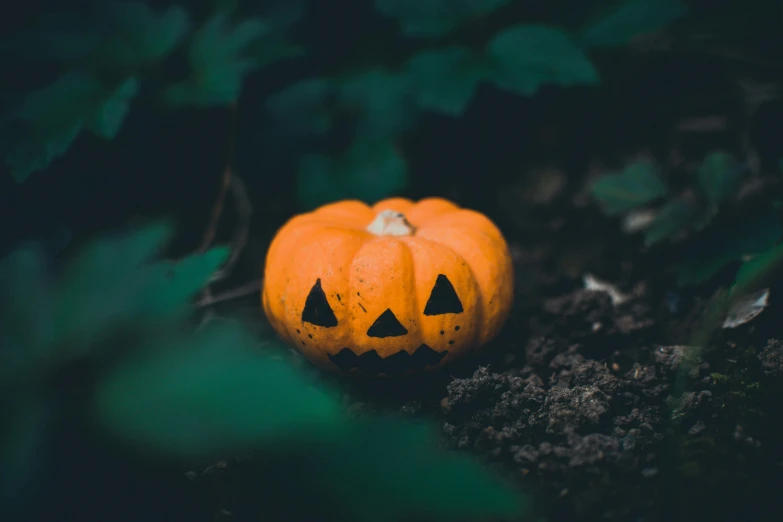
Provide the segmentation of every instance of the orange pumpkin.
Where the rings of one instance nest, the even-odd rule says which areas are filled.
[[[513,271],[507,244],[497,227],[484,214],[461,208],[445,199],[429,198],[414,202],[401,198],[390,198],[370,206],[355,200],[336,202],[290,219],[278,232],[268,249],[262,298],[263,309],[276,332],[299,349],[308,359],[327,369],[355,373],[398,375],[439,367],[494,338],[510,313],[513,296]]]

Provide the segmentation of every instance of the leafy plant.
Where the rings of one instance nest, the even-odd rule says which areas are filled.
[[[523,497],[464,457],[437,448],[428,427],[380,418],[352,420],[342,411],[338,397],[275,352],[275,342],[260,343],[240,322],[215,321],[194,329],[190,302],[225,260],[229,251],[221,247],[175,262],[154,260],[173,231],[167,224],[154,224],[91,242],[78,251],[55,278],[40,247],[19,248],[0,261],[0,330],[4,349],[0,354],[1,452],[6,476],[32,478],[32,471],[46,468],[40,452],[54,422],[90,418],[82,432],[96,428],[120,441],[156,455],[187,459],[219,458],[246,452],[290,455],[288,484],[298,495],[331,498],[353,491],[362,501],[337,506],[343,517],[366,521],[367,517],[395,520],[405,516],[424,514],[438,520],[463,516],[518,516],[526,509]],[[51,386],[52,380],[87,364],[89,374],[80,374],[78,387],[87,386],[91,394]],[[18,483],[0,483],[4,502],[17,501]],[[282,480],[279,471],[266,470]],[[63,402],[63,394],[71,394],[71,400]],[[386,501],[394,491],[394,502]]]
[[[275,130],[282,128],[292,132],[291,152],[299,163],[300,200],[306,208],[344,197],[373,199],[399,193],[407,184],[407,169],[401,144],[425,110],[457,119],[468,109],[480,85],[485,84],[524,96],[534,96],[545,84],[563,87],[598,84],[601,78],[585,49],[625,43],[638,33],[658,29],[688,12],[678,0],[656,4],[643,0],[632,0],[616,4],[575,34],[557,25],[524,23],[516,19],[490,34],[472,45],[451,42],[440,46],[437,40],[513,9],[512,0],[474,1],[428,0],[424,2],[369,0],[380,15],[396,21],[403,36],[422,43],[406,60],[390,65],[383,59],[370,60],[344,56],[345,65],[312,78],[301,78],[267,98],[266,108],[275,116]],[[192,13],[185,5],[156,10],[141,1],[117,1],[99,5],[88,18],[66,13],[44,18],[36,30],[11,37],[4,47],[8,52],[21,47],[26,58],[53,61],[64,76],[49,85],[37,86],[19,95],[19,108],[0,118],[0,142],[5,160],[18,183],[66,153],[84,129],[111,140],[119,133],[131,106],[160,96],[169,106],[227,107],[237,104],[247,77],[277,62],[302,56],[306,50],[290,42],[285,31],[305,13],[298,2],[255,16],[240,18],[240,2],[216,2],[206,17]],[[379,189],[368,192],[352,180],[372,179]],[[392,179],[386,180],[386,167],[374,174],[365,164],[390,165]],[[360,162],[349,160],[358,148],[367,159]],[[367,156],[366,141],[372,141],[377,157]],[[325,182],[333,187],[322,191]]]
[[[645,245],[650,246],[690,234],[688,241],[694,244],[693,255],[680,261],[678,268],[678,281],[680,285],[696,284],[708,280],[727,264],[748,255],[758,254],[773,245],[783,234],[780,222],[775,213],[768,213],[718,228],[710,226],[722,205],[727,203],[737,194],[745,168],[734,156],[723,151],[714,151],[707,155],[693,175],[691,183],[680,193],[673,194],[664,182],[660,168],[648,160],[634,162],[619,172],[603,176],[591,185],[592,194],[606,215],[616,216],[646,209],[652,204],[660,202],[652,218],[642,229],[645,239]]]
[[[0,141],[5,161],[17,182],[23,182],[34,172],[42,170],[68,151],[83,130],[88,130],[104,139],[114,139],[120,130],[134,100],[147,85],[171,105],[225,106],[237,101],[245,75],[280,60],[299,55],[302,49],[287,42],[270,22],[253,18],[237,23],[230,21],[226,12],[218,10],[201,24],[194,24],[193,17],[181,6],[158,11],[141,2],[116,1],[99,5],[89,18],[66,14],[43,18],[37,29],[10,38],[3,47],[7,53],[18,47],[24,49],[27,58],[54,62],[61,76],[47,85],[32,88],[10,106],[18,106],[0,118]],[[169,78],[165,73],[170,57],[183,53],[191,71],[183,78]]]

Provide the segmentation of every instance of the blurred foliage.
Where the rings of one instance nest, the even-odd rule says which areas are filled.
[[[657,208],[653,207],[654,217],[642,226],[645,246],[652,246],[666,241],[675,242],[685,240],[694,246],[687,257],[678,260],[677,272],[679,285],[694,285],[709,280],[729,263],[760,254],[773,247],[783,235],[783,228],[778,211],[771,207],[728,223],[724,221],[713,223],[721,208],[736,199],[747,168],[734,156],[724,151],[713,151],[706,156],[696,170],[690,174],[687,186],[675,194],[667,188],[660,168],[648,159],[631,163],[620,172],[607,174],[594,182],[591,187],[593,196],[607,215],[614,216],[650,209],[651,204],[659,202]]]
[[[542,86],[591,86],[600,83],[600,73],[590,59],[588,48],[627,44],[635,35],[656,30],[686,14],[688,9],[678,1],[655,2],[640,0],[605,3],[576,30],[555,25],[514,21],[498,28],[494,22],[517,3],[512,0],[406,1],[366,0],[378,13],[397,24],[408,55],[401,61],[378,56],[371,60],[348,55],[334,71],[297,81],[270,94],[265,105],[278,127],[290,133],[290,146],[298,157],[300,202],[307,208],[349,196],[369,200],[400,193],[408,184],[408,170],[403,141],[424,111],[456,118],[466,113],[480,85],[487,84],[523,96],[534,96]],[[87,130],[105,139],[114,139],[133,105],[163,100],[168,106],[232,106],[240,102],[246,77],[282,61],[305,57],[309,51],[288,37],[304,14],[302,2],[286,4],[262,2],[259,9],[242,2],[215,2],[207,13],[186,4],[163,8],[139,2],[117,1],[98,4],[89,16],[61,13],[44,16],[33,31],[25,30],[8,38],[2,48],[8,53],[21,49],[23,58],[53,64],[60,77],[24,89],[9,100],[10,109],[0,120],[0,150],[15,179],[20,183],[67,152],[81,132]],[[482,36],[462,44],[451,36],[475,28]]]
[[[306,461],[307,471],[290,477],[288,487],[300,497],[340,496],[361,490],[361,502],[339,505],[341,518],[394,520],[411,515],[440,519],[520,516],[525,498],[487,473],[472,459],[437,448],[428,426],[381,418],[356,421],[343,412],[337,396],[268,348],[239,323],[214,320],[196,328],[189,303],[226,259],[228,252],[221,247],[174,262],[154,260],[173,230],[168,225],[154,224],[96,240],[80,248],[57,277],[37,245],[17,249],[1,261],[0,322],[3,349],[0,353],[0,431],[3,477],[14,477],[13,483],[1,482],[3,507],[20,500],[21,478],[31,481],[42,468],[42,456],[51,425],[86,418],[81,436],[90,439],[96,429],[143,451],[179,459],[212,459],[250,452],[290,453],[291,466],[301,470],[297,459]],[[383,502],[391,490],[395,492],[394,503]],[[67,373],[75,374],[75,379],[62,381]],[[265,470],[276,477],[280,470]]]

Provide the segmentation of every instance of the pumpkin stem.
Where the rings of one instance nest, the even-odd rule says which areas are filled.
[[[415,228],[405,217],[402,213],[392,210],[384,210],[378,214],[374,220],[366,229],[370,233],[380,236],[409,236],[414,234]]]

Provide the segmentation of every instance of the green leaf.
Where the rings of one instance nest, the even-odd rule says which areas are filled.
[[[695,206],[687,202],[679,200],[673,200],[663,206],[653,221],[645,231],[645,245],[649,246],[657,243],[665,239],[669,239],[688,228],[698,210]]]
[[[587,45],[595,47],[610,47],[626,45],[635,37],[641,34],[657,31],[672,22],[686,15],[689,10],[687,6],[679,0],[626,0],[618,3],[606,13],[583,28],[581,32],[581,40]]]
[[[128,113],[130,106],[130,100],[138,93],[139,87],[139,81],[135,78],[128,78],[125,82],[120,85],[102,105],[98,107],[96,111],[87,118],[85,123],[87,128],[97,135],[106,139],[113,139],[119,131]]]
[[[723,152],[713,152],[707,156],[697,172],[698,186],[707,199],[712,209],[717,209],[719,204],[736,193],[740,185],[744,167],[733,155]]]
[[[356,133],[366,139],[388,138],[408,129],[415,118],[414,103],[414,85],[409,75],[393,73],[381,68],[375,68],[346,79],[340,87],[339,97],[341,105],[357,116],[358,119]]]
[[[678,271],[678,285],[683,286],[699,284],[710,279],[729,263],[739,260],[744,256],[758,254],[771,248],[783,235],[783,229],[779,215],[773,211],[728,223],[715,223],[690,241],[688,246],[691,253],[680,264]]]
[[[536,25],[519,25],[503,31],[495,36],[488,45],[487,52],[495,67],[492,78],[498,87],[527,96],[534,95],[542,85],[549,84],[563,86],[599,84],[599,74],[584,51],[574,44],[566,33],[559,29]]]
[[[344,422],[340,415],[339,403],[330,395],[313,387],[311,382],[283,360],[259,352],[257,341],[238,325],[212,323],[188,337],[155,342],[108,373],[98,385],[94,395],[94,413],[97,421],[117,437],[142,447],[185,458],[201,458],[221,456],[235,452],[296,445],[304,440],[323,437],[341,428]]]
[[[123,122],[128,110],[128,104],[138,91],[138,81],[134,78],[128,78],[118,86],[106,86],[91,76],[78,73],[67,73],[48,86],[30,92],[22,101],[18,109],[11,115],[10,128],[18,128],[19,132],[11,136],[9,130],[5,131],[7,143],[2,148],[7,149],[5,160],[11,169],[11,173],[18,182],[23,182],[32,172],[46,168],[52,161],[65,153],[85,126],[100,136],[109,139],[115,136]]]
[[[175,316],[184,310],[190,302],[206,285],[211,277],[219,267],[227,261],[231,252],[230,248],[224,247],[215,247],[203,253],[194,254],[176,262],[166,261],[160,261],[149,267],[145,288],[147,292],[143,297],[138,305],[139,312],[149,320],[161,320]]]
[[[529,500],[526,496],[492,474],[470,456],[447,451],[439,447],[436,433],[427,425],[380,417],[367,422],[354,423],[348,429],[348,434],[337,441],[318,446],[313,454],[307,453],[289,473],[325,502],[339,502],[340,513],[352,520],[394,521],[413,517],[417,520],[481,520],[503,518],[518,520],[526,514]]]
[[[320,155],[308,155],[301,160],[297,183],[300,203],[306,208],[314,208],[325,203],[347,198],[356,198],[369,203],[399,193],[408,185],[407,164],[393,143],[384,141],[358,140],[352,146],[342,157],[335,159]]]
[[[375,9],[383,15],[395,19],[400,25],[404,34],[414,37],[423,37],[442,36],[454,31],[470,20],[489,14],[512,2],[514,0],[491,0],[477,1],[443,0],[375,0]]]
[[[440,49],[420,51],[408,62],[406,68],[415,80],[417,92],[416,101],[420,107],[453,116],[461,116],[473,97],[478,84],[488,76],[487,67],[468,49],[459,45]]]
[[[177,262],[160,261],[152,263],[151,259],[171,232],[167,225],[155,224],[121,236],[101,239],[83,250],[68,266],[58,295],[57,320],[57,338],[78,341],[82,353],[90,349],[94,342],[113,329],[133,324],[138,326],[158,324],[177,318],[188,311],[191,300],[207,283],[217,268],[225,262],[231,252],[226,248],[214,248],[202,254],[195,254]]]
[[[738,270],[735,279],[734,284],[731,290],[731,297],[734,298],[754,292],[769,285],[772,279],[780,277],[783,266],[783,244],[778,244],[759,254],[741,265]]]
[[[334,81],[328,78],[312,78],[297,82],[283,90],[276,93],[267,99],[266,108],[283,128],[296,135],[304,135],[311,134],[322,135],[332,130],[334,123],[333,109],[328,103],[327,99],[336,94],[338,88]]]
[[[148,291],[149,277],[146,265],[170,237],[172,230],[168,224],[156,223],[123,234],[105,237],[96,240],[81,249],[67,264],[56,297],[56,338],[78,341],[81,349],[86,351],[105,331],[134,317],[138,312],[139,299]]]
[[[194,35],[189,47],[188,58],[193,74],[184,81],[169,86],[164,93],[166,100],[173,105],[193,104],[202,106],[225,105],[235,102],[239,96],[246,74],[258,68],[259,63],[246,55],[248,47],[268,30],[260,20],[248,20],[229,28],[226,13],[218,13],[207,21]]]
[[[621,172],[604,176],[595,182],[591,188],[592,194],[600,203],[604,212],[608,215],[614,215],[621,214],[650,203],[666,195],[667,189],[661,178],[658,169],[651,161],[638,161],[629,165]]]

